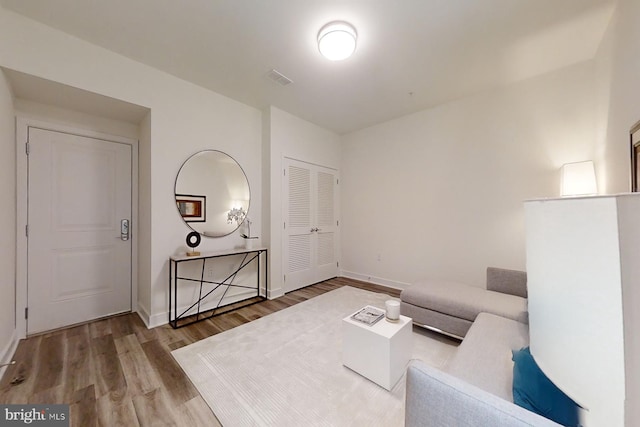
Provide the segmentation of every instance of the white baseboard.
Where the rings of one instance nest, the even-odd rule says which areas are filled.
[[[342,277],[344,277],[367,282],[371,283],[385,286],[396,289],[402,290],[408,288],[411,284],[393,280],[381,278],[366,274],[347,271],[342,270],[340,273]]]
[[[274,299],[283,296],[285,293],[283,288],[279,288],[275,289],[270,289],[267,293],[267,298],[271,300],[272,299]]]
[[[385,279],[369,275],[346,271],[340,271],[340,276],[385,286],[396,289],[402,290],[410,286],[410,284],[402,282]],[[150,329],[167,324],[169,315],[167,310],[154,315],[150,315],[148,309],[138,302],[138,308],[137,312],[146,326]],[[285,295],[284,288],[278,288],[276,289],[270,289],[267,293],[267,298],[271,300]],[[229,301],[225,301],[224,304],[230,303]],[[236,297],[239,295],[233,295]],[[183,310],[187,307],[185,306]]]
[[[139,316],[145,325],[148,329],[152,328],[152,326],[150,326],[150,319],[149,310],[145,307],[138,301],[137,308],[136,312]]]
[[[147,325],[148,328],[151,329],[168,323],[168,312],[163,312],[149,317],[149,319]]]
[[[0,354],[0,364],[6,364],[11,362],[15,354],[18,345],[20,340],[18,338],[15,328],[10,339],[10,340]],[[0,368],[0,380],[6,371],[7,367],[2,367],[4,368]]]

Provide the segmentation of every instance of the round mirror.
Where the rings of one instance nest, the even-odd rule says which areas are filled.
[[[184,221],[190,228],[204,236],[213,237],[222,237],[234,232],[243,222],[249,209],[250,199],[249,183],[243,170],[235,160],[225,153],[215,150],[206,150],[197,153],[188,158],[181,167],[178,173],[175,184],[175,197],[178,211]]]

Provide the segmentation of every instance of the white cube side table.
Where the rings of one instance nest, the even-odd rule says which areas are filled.
[[[370,326],[352,319],[351,315],[344,318],[342,322],[343,336],[343,365],[349,368],[386,389],[390,391],[403,375],[411,357],[413,344],[412,338],[412,319],[401,315],[397,322],[390,322],[383,318],[376,323]]]

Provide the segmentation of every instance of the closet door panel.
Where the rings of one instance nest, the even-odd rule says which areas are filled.
[[[326,280],[337,276],[338,271],[337,246],[337,216],[336,212],[337,200],[337,171],[325,168],[317,167],[315,172],[316,180],[315,192],[316,196],[315,210],[317,234],[316,245],[316,257],[315,261],[316,269],[316,281]]]
[[[284,233],[283,253],[284,289],[288,292],[337,276],[338,270],[338,196],[337,188],[338,178],[336,170],[291,159],[284,159],[283,195]]]
[[[284,228],[284,287],[287,292],[315,283],[314,252],[312,217],[312,195],[311,188],[313,175],[311,169],[303,163],[290,161],[285,163],[284,184],[285,193],[284,202],[285,223]]]

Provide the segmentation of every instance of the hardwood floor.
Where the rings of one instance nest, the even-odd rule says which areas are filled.
[[[149,330],[134,312],[36,336],[21,341],[14,357],[18,364],[8,367],[0,383],[0,402],[22,404],[27,403],[41,404],[70,403],[71,426],[153,426],[164,425],[213,426],[220,425],[210,409],[170,354],[174,350],[343,286],[351,286],[399,297],[399,290],[343,278],[336,278],[292,292],[274,300],[263,301],[211,319],[175,330],[166,325]]]

